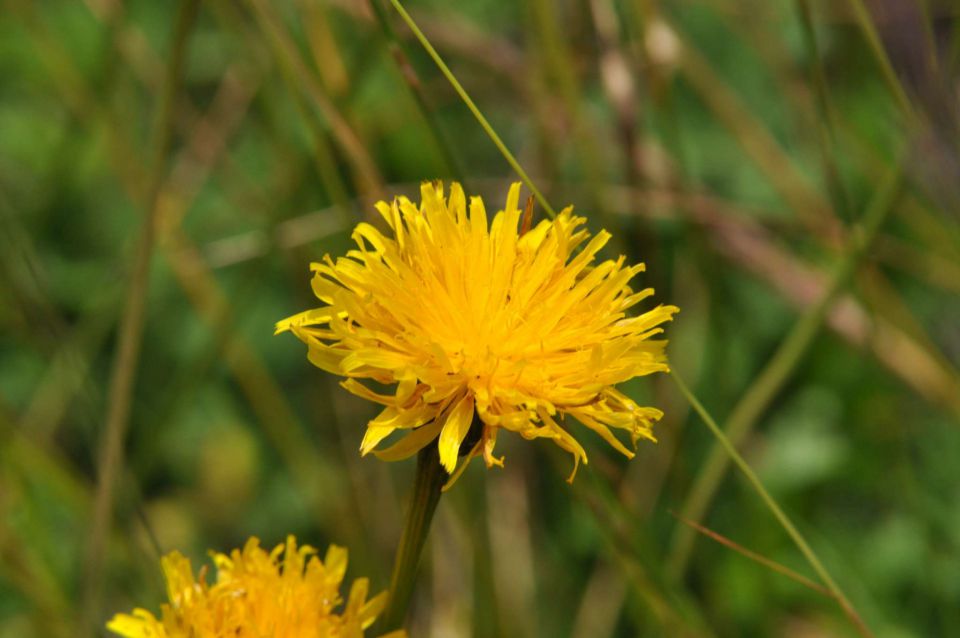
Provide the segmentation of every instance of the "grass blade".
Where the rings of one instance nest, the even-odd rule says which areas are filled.
[[[543,195],[496,132],[449,68],[409,14],[398,0],[390,0],[392,4],[438,67],[509,164],[531,191],[544,209],[551,218],[556,217],[556,212]]]
[[[113,508],[114,488],[123,466],[123,444],[128,426],[132,397],[146,314],[146,295],[160,206],[160,194],[173,137],[175,103],[182,76],[189,38],[199,7],[199,0],[183,0],[180,5],[173,36],[173,45],[157,116],[154,145],[155,153],[147,199],[147,214],[144,220],[119,330],[119,342],[113,365],[109,391],[108,410],[104,427],[98,479],[84,573],[83,627],[89,631],[99,623],[100,599],[105,572],[104,563]]]
[[[830,309],[851,275],[865,250],[869,246],[899,193],[902,171],[899,163],[878,190],[864,216],[862,228],[851,230],[851,245],[832,273],[829,285],[820,299],[809,307],[797,321],[772,357],[734,407],[724,427],[725,435],[735,448],[749,435],[767,408],[782,388],[815,339]],[[719,442],[711,450],[682,508],[683,515],[695,521],[702,521],[729,465],[729,459]],[[668,569],[676,579],[684,571],[690,556],[695,537],[692,529],[678,528],[673,540]]]
[[[730,459],[734,462],[763,501],[800,550],[862,636],[869,636],[873,635],[804,537],[764,486],[748,463],[744,460],[728,437],[723,432],[711,416],[674,369],[671,376],[684,396],[716,438]]]

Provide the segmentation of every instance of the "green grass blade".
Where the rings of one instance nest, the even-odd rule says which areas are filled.
[[[902,171],[898,163],[878,190],[864,215],[862,227],[851,229],[851,245],[831,274],[827,288],[820,300],[810,306],[796,322],[775,353],[732,410],[724,428],[725,435],[736,447],[749,435],[767,408],[784,385],[814,341],[831,306],[845,285],[867,247],[871,244],[900,190]],[[682,509],[683,516],[698,522],[702,520],[729,466],[729,459],[722,446],[717,443],[711,450],[691,489]],[[689,559],[696,536],[694,531],[687,527],[677,527],[668,561],[670,571],[675,578],[682,574]]]
[[[394,7],[455,90],[509,164],[532,192],[534,196],[551,218],[556,217],[556,212],[539,190],[480,110],[418,26],[403,6],[398,0],[390,0]]]
[[[871,636],[872,634],[812,548],[787,515],[766,489],[754,471],[738,452],[733,444],[674,369],[671,376],[686,399],[708,427],[731,460],[734,462],[763,501],[800,550],[849,618],[863,636]]]

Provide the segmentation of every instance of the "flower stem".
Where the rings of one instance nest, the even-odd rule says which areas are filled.
[[[416,574],[422,552],[434,513],[438,504],[442,488],[447,479],[447,473],[440,464],[437,445],[435,441],[419,452],[413,490],[405,524],[395,559],[390,590],[390,597],[382,621],[382,631],[398,630],[402,628],[413,591]]]

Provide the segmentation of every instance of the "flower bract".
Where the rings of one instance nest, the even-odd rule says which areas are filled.
[[[334,260],[329,255],[313,265],[312,289],[323,305],[278,322],[277,332],[290,331],[308,345],[308,359],[320,368],[344,377],[343,388],[384,407],[368,424],[360,450],[390,460],[406,458],[436,440],[442,465],[452,474],[460,456],[483,456],[488,466],[503,464],[493,453],[498,433],[509,430],[527,439],[547,438],[574,456],[574,469],[588,458],[566,417],[574,418],[628,457],[634,454],[613,432],[622,430],[634,447],[639,439],[653,439],[651,425],[663,415],[657,408],[640,406],[614,386],[635,377],[668,370],[664,340],[653,339],[678,309],[664,304],[638,314],[633,310],[655,292],[650,288],[635,290],[629,284],[645,266],[626,264],[624,257],[599,261],[598,255],[611,236],[604,230],[592,237],[571,208],[534,226],[519,208],[519,183],[510,187],[505,207],[490,220],[480,197],[466,198],[461,186],[453,184],[447,198],[440,183],[423,183],[419,206],[403,197],[375,205],[389,229],[385,234],[367,222],[358,224],[352,234],[357,248]],[[379,444],[396,433],[403,435],[383,450]]]

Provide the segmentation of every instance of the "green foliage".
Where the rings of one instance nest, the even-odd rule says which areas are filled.
[[[307,362],[302,343],[273,335],[273,322],[311,305],[308,263],[349,249],[352,224],[374,219],[373,200],[416,192],[418,181],[464,175],[468,191],[498,203],[517,176],[394,11],[384,4],[397,41],[385,36],[363,2],[204,2],[185,42],[174,43],[175,11],[162,2],[12,2],[0,14],[0,608],[0,636],[83,636],[86,556],[119,329],[149,195],[162,90],[176,46],[188,51],[183,81],[172,111],[172,149],[162,162],[154,257],[146,284],[146,321],[102,573],[104,600],[92,611],[97,633],[112,612],[160,605],[159,554],[178,548],[199,563],[208,549],[227,550],[258,534],[271,547],[290,532],[318,548],[332,542],[350,547],[352,575],[370,575],[376,592],[386,588],[413,462],[387,465],[356,452],[372,410]],[[814,305],[858,232],[855,226],[893,166],[906,176],[888,218],[817,333],[738,449],[814,548],[866,624],[878,636],[954,635],[959,631],[960,491],[955,451],[960,447],[960,231],[955,174],[959,159],[957,11],[932,7],[901,23],[877,22],[880,39],[911,102],[901,106],[855,11],[814,2],[812,51],[796,3],[649,2],[501,3],[412,2],[408,10],[552,206],[572,205],[615,236],[612,251],[649,265],[639,282],[683,310],[667,329],[672,363],[722,425],[804,311]],[[645,443],[631,462],[585,434],[590,463],[568,487],[568,458],[548,445],[500,437],[506,468],[487,472],[478,461],[440,504],[413,605],[411,636],[857,635],[837,602],[700,535],[680,573],[671,572],[682,511],[714,440],[668,378],[627,383],[628,394],[665,410],[656,447]],[[746,482],[726,472],[701,524],[734,542],[816,581],[818,576]],[[397,45],[411,67],[397,67]]]

